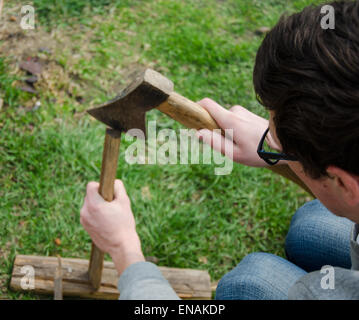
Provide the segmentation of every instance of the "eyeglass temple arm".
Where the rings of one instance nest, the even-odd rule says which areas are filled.
[[[295,173],[291,170],[287,164],[277,164],[277,165],[266,167],[270,170],[290,180],[298,185],[306,191],[312,196],[315,198],[315,197],[311,191]]]

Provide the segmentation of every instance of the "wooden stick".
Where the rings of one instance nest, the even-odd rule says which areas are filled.
[[[121,132],[110,129],[107,129],[105,139],[102,162],[102,166],[101,173],[99,191],[100,195],[107,201],[112,201],[114,194],[114,183],[116,175],[120,144]],[[88,273],[90,282],[95,289],[100,289],[102,272],[103,268],[104,254],[93,242],[92,247],[89,268]]]
[[[179,122],[188,128],[201,129],[205,128],[211,130],[216,129],[220,129],[218,125],[211,115],[202,107],[198,104],[186,98],[175,92],[172,92],[166,101],[156,108],[170,117]]]
[[[272,166],[266,168],[290,180],[295,183],[308,193],[313,197],[315,198],[314,194],[311,191],[303,181],[292,171],[288,165],[284,164],[278,165],[279,164]]]
[[[58,264],[55,271],[54,284],[54,300],[63,300],[63,294],[62,275],[62,265],[61,258],[58,254],[57,258],[58,260]]]

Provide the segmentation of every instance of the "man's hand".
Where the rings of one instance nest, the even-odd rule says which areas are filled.
[[[99,183],[95,182],[88,183],[87,188],[87,192],[83,206],[80,212],[80,221],[83,226],[99,249],[110,254],[115,264],[118,273],[121,274],[130,264],[141,261],[145,261],[144,257],[142,253],[140,241],[136,231],[136,226],[134,217],[131,208],[130,201],[123,184],[121,180],[116,180],[114,187],[114,200],[110,202],[105,201],[99,193]]]
[[[248,166],[259,167],[265,167],[269,165],[257,155],[257,149],[259,142],[263,134],[268,127],[269,123],[265,118],[260,117],[241,106],[235,106],[228,110],[224,108],[209,98],[197,102],[208,111],[222,129],[233,129],[233,143],[226,139],[221,135],[207,129],[202,129],[198,131],[197,136],[218,151],[229,157],[234,161]],[[275,143],[268,132],[266,141],[274,149],[279,150],[279,147]],[[228,153],[229,148],[233,148],[233,154]]]

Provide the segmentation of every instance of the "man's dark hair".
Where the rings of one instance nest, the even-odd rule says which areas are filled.
[[[253,75],[254,87],[259,101],[268,109],[274,111],[275,116],[274,121],[277,136],[283,147],[283,152],[295,156],[303,166],[306,173],[316,179],[327,175],[326,170],[329,165],[334,165],[359,176],[359,1],[339,1],[328,3],[335,9],[335,29],[322,29],[321,22],[325,14],[321,13],[321,6],[305,8],[302,12],[286,17],[282,17],[273,29],[267,34],[258,51]]]

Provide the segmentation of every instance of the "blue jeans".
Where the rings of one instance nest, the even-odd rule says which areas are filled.
[[[260,299],[271,300],[288,299],[288,293],[290,288],[297,280],[308,272],[319,270],[325,265],[336,266],[351,269],[350,246],[350,235],[353,222],[345,218],[336,216],[329,211],[317,200],[313,200],[298,209],[292,219],[285,243],[285,251],[288,260],[272,254],[259,252],[249,254],[231,271],[220,280],[216,292],[216,299],[225,300],[256,300]]]

